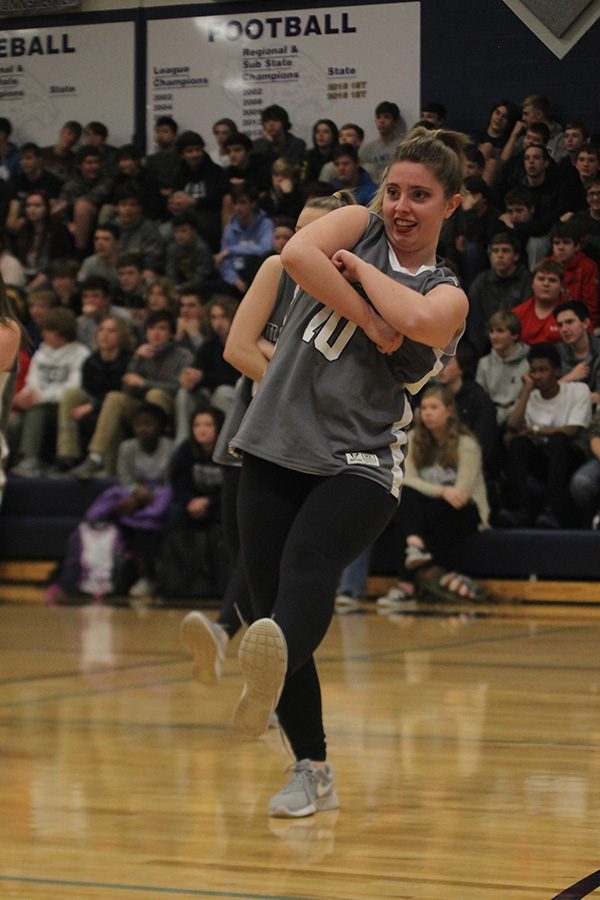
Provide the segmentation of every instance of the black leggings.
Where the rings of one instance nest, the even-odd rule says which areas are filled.
[[[232,639],[243,623],[249,624],[252,620],[252,613],[250,597],[240,553],[239,538],[237,519],[237,497],[241,467],[228,465],[223,467],[223,478],[221,496],[221,516],[227,550],[231,567],[231,574],[225,590],[220,612],[217,621]]]
[[[333,614],[335,594],[341,571],[377,538],[395,512],[396,501],[383,487],[370,479],[353,474],[324,477],[297,472],[245,454],[238,498],[238,516],[243,558],[251,594],[255,619],[273,616],[284,633],[288,648],[288,673],[277,711],[282,725],[297,759],[325,760],[326,749],[322,718],[320,687],[313,655],[325,635]]]

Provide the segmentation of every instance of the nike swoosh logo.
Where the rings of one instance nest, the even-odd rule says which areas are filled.
[[[317,784],[317,798],[321,798],[330,792],[332,787],[331,783],[325,784],[320,781]]]

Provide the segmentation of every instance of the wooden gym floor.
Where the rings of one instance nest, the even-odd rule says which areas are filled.
[[[94,606],[48,608],[37,603],[11,602],[0,605],[0,754],[0,897],[24,900],[152,900],[156,898],[208,898],[256,900],[542,900],[590,896],[600,864],[600,614],[596,608],[551,606],[541,609],[501,606],[478,611],[429,608],[416,614],[378,616],[373,605],[335,619],[317,657],[323,683],[326,727],[342,808],[299,821],[268,820],[266,801],[289,778],[282,773],[290,761],[275,729],[257,742],[236,735],[228,722],[241,688],[233,644],[221,682],[211,690],[191,681],[189,663],[177,640],[182,611]]]

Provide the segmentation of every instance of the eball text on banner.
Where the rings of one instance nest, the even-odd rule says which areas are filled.
[[[148,24],[148,64],[147,87],[149,124],[160,115],[172,115],[182,128],[194,128],[208,140],[214,120],[225,116],[234,120],[239,129],[253,138],[261,136],[260,110],[275,102],[288,110],[295,134],[310,142],[314,121],[325,116],[339,123],[355,121],[365,129],[367,141],[375,137],[374,108],[382,99],[397,102],[406,123],[411,124],[418,119],[420,98],[420,3],[407,2],[380,6],[363,5],[347,7],[289,10],[243,15],[236,12],[227,15],[151,20]]]
[[[93,118],[107,124],[112,144],[120,144],[130,141],[134,122],[134,23],[120,22],[117,27],[112,24],[102,24],[0,31],[0,106],[3,115],[10,119],[20,144],[30,139],[41,145],[54,143],[60,124],[68,120],[88,121]]]

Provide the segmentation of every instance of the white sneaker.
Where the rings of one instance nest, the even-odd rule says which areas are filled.
[[[407,544],[405,551],[405,565],[408,570],[412,570],[423,566],[432,561],[432,554],[425,548],[420,547],[414,544]]]
[[[409,611],[417,609],[416,598],[407,594],[400,586],[394,586],[389,589],[387,594],[377,598],[376,604],[379,611],[389,612],[403,610]]]
[[[359,609],[361,605],[359,599],[347,593],[341,592],[335,597],[335,608],[337,612],[348,612],[354,610]]]
[[[235,728],[249,736],[258,737],[266,732],[282,691],[287,669],[287,645],[282,631],[273,619],[261,618],[249,626],[239,647],[238,657],[245,684],[242,694],[233,715],[233,724]]]
[[[155,590],[155,583],[144,577],[140,577],[130,589],[128,593],[129,596],[136,598],[152,596]]]
[[[219,625],[200,612],[195,611],[187,614],[182,621],[180,629],[180,640],[193,657],[192,677],[204,685],[214,685],[220,679],[225,656],[225,649],[227,642],[227,636],[225,630]]]

